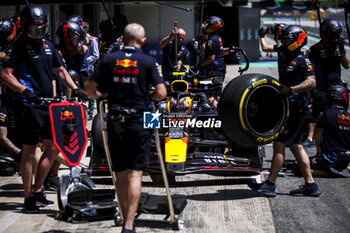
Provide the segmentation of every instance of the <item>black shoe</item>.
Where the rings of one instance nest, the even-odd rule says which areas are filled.
[[[39,212],[39,208],[36,204],[36,198],[33,196],[29,196],[31,197],[25,198],[24,205],[24,212],[29,213],[35,213]]]
[[[258,184],[254,182],[255,183],[252,182],[247,184],[249,188],[253,190],[254,191],[258,191],[262,185],[263,183]]]
[[[6,162],[0,162],[0,176],[11,176],[17,171],[11,166],[10,165],[10,164]]]
[[[313,196],[315,197],[321,195],[321,192],[318,187],[316,183],[311,183],[313,184],[307,185],[306,184],[301,186],[297,189],[293,190],[290,191],[290,195],[297,196]]]
[[[276,186],[275,184],[271,185],[268,185],[265,180],[265,182],[264,182],[260,184],[253,183],[249,183],[248,185],[251,189],[260,193],[266,196],[267,197],[275,197],[276,195]]]
[[[46,198],[43,191],[39,192],[36,193],[36,192],[33,193],[36,200],[36,204],[37,204],[42,207],[51,206],[55,203],[54,202],[46,199]]]
[[[135,228],[135,227],[134,225],[132,230],[126,229],[125,229],[123,225],[122,230],[122,232],[120,233],[136,233]]]
[[[44,181],[45,190],[56,190],[58,189],[59,177],[57,176],[47,176],[45,182]]]
[[[309,139],[306,139],[302,144],[304,148],[314,147],[315,145],[314,141],[310,141]]]

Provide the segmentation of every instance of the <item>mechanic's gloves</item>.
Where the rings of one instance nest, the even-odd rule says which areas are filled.
[[[285,98],[293,94],[293,92],[292,88],[289,87],[281,84],[281,85],[277,87],[279,88],[277,88],[279,92],[278,91],[278,96],[281,98]]]
[[[23,94],[28,101],[32,103],[39,104],[41,102],[41,98],[39,96],[32,92],[27,88],[23,91],[22,95]]]
[[[266,27],[261,27],[258,31],[259,37],[262,38],[265,36],[267,29]]]
[[[344,40],[343,38],[339,38],[338,40],[333,41],[329,41],[329,55],[335,57],[339,57],[343,56],[346,52],[344,45]]]
[[[76,88],[78,89],[73,89],[72,91],[72,95],[70,96],[74,97],[78,97],[80,100],[84,101],[87,101],[89,99],[85,93],[84,93],[82,89]]]

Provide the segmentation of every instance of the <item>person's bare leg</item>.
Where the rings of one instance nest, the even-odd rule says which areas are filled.
[[[314,134],[315,142],[317,153],[321,153],[321,149],[322,139],[323,129],[319,128],[316,127],[314,130]]]
[[[39,163],[37,174],[37,175],[33,189],[34,192],[40,192],[42,189],[43,184],[46,177],[51,167],[59,152],[52,140],[45,139],[44,138],[43,143],[45,147],[45,150],[43,154]]]
[[[48,176],[57,176],[59,168],[61,164],[62,163],[57,162],[57,160],[55,160],[52,165],[49,171]]]
[[[303,146],[299,144],[293,144],[290,149],[297,161],[297,165],[298,165],[301,172],[304,177],[306,183],[314,183],[314,181],[311,172],[310,164],[310,160]]]
[[[271,164],[270,172],[268,177],[267,180],[272,183],[275,183],[278,175],[282,167],[284,162],[285,152],[286,145],[280,142],[275,141],[273,144],[273,158]]]
[[[308,131],[307,140],[308,138],[311,142],[315,141],[313,139],[315,127],[316,124],[314,123],[308,123]]]
[[[134,220],[138,205],[139,200],[141,195],[142,183],[142,171],[132,170],[128,169],[121,172],[116,172],[117,182],[116,187],[117,191],[118,199],[121,205],[122,212],[124,219],[124,228],[129,230],[133,229]]]
[[[208,103],[211,107],[212,106],[215,100],[215,97],[212,96],[208,98]]]
[[[211,107],[215,109],[217,108],[220,97],[219,96],[217,97],[212,97],[214,96],[208,98],[208,103]]]
[[[70,166],[67,162],[64,157],[61,153],[59,153],[55,160],[55,163],[59,164],[58,168],[57,169],[57,173],[59,169],[60,164],[61,165],[62,164],[68,167],[70,167]],[[77,166],[77,167],[80,173],[82,170],[83,169],[79,166]]]
[[[42,154],[41,148],[38,146],[36,146],[35,153],[33,161],[33,171],[34,177],[37,177],[37,173],[38,165],[40,161]]]
[[[20,163],[20,168],[25,194],[25,198],[31,197],[32,193],[32,186],[33,166],[33,161],[35,153],[36,145],[29,145],[23,144],[22,149],[22,157]]]
[[[64,166],[71,167],[69,165],[61,153],[59,153],[58,156],[57,156],[55,161],[56,161],[61,164],[66,165]]]

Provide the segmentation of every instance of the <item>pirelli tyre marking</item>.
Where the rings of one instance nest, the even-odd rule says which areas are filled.
[[[255,82],[251,84],[251,86],[246,89],[243,94],[240,102],[239,111],[240,122],[241,122],[243,130],[246,131],[248,130],[244,121],[243,115],[243,111],[244,105],[246,98],[247,95],[250,90],[257,87],[268,83],[268,81],[266,78]],[[279,135],[281,133],[284,131],[284,126],[283,126],[280,132],[279,132],[272,136],[267,138],[259,137],[256,140],[257,142],[262,143],[269,143],[276,139]],[[287,110],[287,117],[289,117],[289,103],[288,98],[286,98],[288,107]],[[280,86],[280,85],[277,81],[273,80],[272,81],[271,83],[275,85]]]

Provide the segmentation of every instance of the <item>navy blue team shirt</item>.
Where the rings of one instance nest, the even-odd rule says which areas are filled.
[[[289,87],[297,85],[304,81],[305,77],[315,75],[314,69],[312,64],[309,59],[305,56],[303,52],[300,52],[296,57],[289,62],[285,62],[285,63],[278,66],[280,76],[279,81],[284,85]],[[296,93],[288,97],[291,103],[292,104],[302,104],[306,110],[308,109],[307,102],[307,93],[306,92],[302,93]]]
[[[323,134],[322,151],[327,154],[333,152],[343,152],[350,151],[350,113],[341,106],[333,105],[325,111],[325,114],[321,115],[320,120],[317,125],[318,128],[323,128],[324,130]]]
[[[140,111],[147,110],[150,100],[149,85],[156,85],[164,82],[159,66],[154,58],[144,54],[141,49],[130,46],[124,46],[122,50],[105,55],[95,71],[89,78],[98,84],[99,91],[101,89],[109,94],[108,99],[109,105],[108,103],[109,108],[116,106],[135,109]]]
[[[321,41],[310,47],[309,59],[311,60],[314,65],[315,69],[316,79],[316,86],[319,91],[323,91],[327,90],[330,86],[332,81],[332,84],[335,84],[342,85],[341,78],[340,80],[341,74],[341,57],[338,57],[330,55],[330,51],[326,50],[323,45]],[[333,80],[329,80],[327,79],[331,73],[335,73],[339,75],[339,79],[336,84]]]
[[[226,69],[226,66],[224,60],[224,49],[222,40],[220,36],[215,34],[214,35],[210,35],[206,43],[205,52],[205,57],[207,57],[211,55],[215,55],[215,60],[210,64],[206,66],[205,67],[210,76],[211,71],[212,72],[219,71],[225,73]]]
[[[20,83],[30,90],[38,95],[37,96],[50,98],[53,94],[53,90],[52,81],[56,78],[52,71],[52,67],[59,67],[63,65],[59,56],[58,52],[54,48],[51,42],[45,39],[40,42],[35,44],[30,42],[24,42],[24,40],[18,41],[11,49],[8,59],[3,59],[3,68],[11,68],[15,69],[14,73],[13,73]]]
[[[172,72],[175,72],[175,69],[173,68],[176,64],[175,63],[175,50],[174,41],[170,41],[163,49],[162,71],[163,73],[164,74],[168,74]],[[179,49],[178,56],[178,60],[181,60],[183,64],[185,63],[189,55],[189,52],[187,48],[182,44],[177,48]],[[184,71],[184,67],[182,67],[180,71]]]

